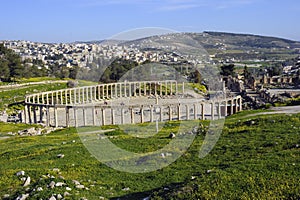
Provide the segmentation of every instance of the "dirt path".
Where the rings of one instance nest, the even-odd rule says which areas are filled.
[[[286,106],[282,107],[273,107],[270,109],[268,109],[272,112],[264,112],[253,114],[251,114],[244,117],[249,117],[261,115],[279,114],[295,114],[300,113],[300,106]]]

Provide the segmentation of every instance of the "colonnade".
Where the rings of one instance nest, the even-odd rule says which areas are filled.
[[[25,103],[30,104],[55,105],[66,105],[83,104],[109,99],[113,99],[125,97],[129,97],[148,96],[152,95],[159,96],[163,96],[176,95],[180,93],[184,93],[184,83],[180,84],[181,88],[178,87],[177,81],[173,80],[168,80],[164,81],[154,81],[132,82],[120,82],[107,84],[103,84],[92,86],[79,87],[39,93],[26,96]]]
[[[242,97],[238,96],[227,99],[211,100],[195,100],[179,103],[175,103],[169,102],[162,105],[158,104],[130,105],[108,105],[104,103],[106,99],[110,99],[126,97],[154,96],[166,96],[184,94],[184,84],[179,84],[175,81],[148,81],[144,82],[128,82],[107,84],[103,84],[95,86],[68,89],[41,93],[27,96],[25,102],[25,109],[23,113],[23,122],[32,124],[35,123],[43,123],[48,126],[61,127],[98,126],[116,124],[132,124],[148,122],[161,121],[207,119],[213,120],[222,118],[242,110]]]

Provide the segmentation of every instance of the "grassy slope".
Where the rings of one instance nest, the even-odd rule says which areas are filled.
[[[205,136],[201,135],[197,136],[193,144],[185,155],[169,166],[155,172],[140,174],[132,174],[114,171],[96,160],[85,148],[76,133],[76,129],[66,129],[46,136],[26,137],[17,137],[0,141],[0,199],[5,194],[10,194],[13,200],[18,194],[25,192],[22,183],[15,174],[22,169],[33,179],[29,187],[31,190],[38,187],[43,187],[43,192],[33,192],[39,197],[48,198],[55,193],[63,193],[66,188],[56,188],[52,190],[46,187],[53,179],[55,182],[62,181],[72,188],[70,199],[79,199],[83,197],[90,199],[97,199],[101,196],[108,198],[121,197],[129,199],[136,199],[151,195],[155,199],[210,199],[214,198],[221,199],[241,199],[291,198],[300,199],[300,173],[299,169],[300,157],[300,152],[296,145],[300,143],[300,115],[287,116],[284,115],[253,117],[251,119],[255,124],[250,126],[247,118],[232,117],[228,118],[221,137],[214,149],[208,156],[202,159],[198,158],[199,149]],[[176,121],[169,125],[167,130],[157,136],[145,139],[134,139],[117,130],[109,135],[119,136],[111,140],[120,147],[138,151],[153,150],[169,141],[166,137],[169,131],[176,129]],[[72,182],[75,178],[90,189],[88,190],[76,189]],[[60,179],[58,172],[54,172],[52,168],[59,168],[64,179]],[[45,177],[41,180],[42,175],[52,174],[54,179]],[[56,158],[61,152],[66,156],[61,159]],[[129,191],[121,190],[128,187]],[[214,170],[208,174],[207,170]],[[118,128],[110,126],[106,128]],[[194,175],[194,180],[190,179]]]

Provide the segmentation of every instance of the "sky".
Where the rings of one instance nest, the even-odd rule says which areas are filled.
[[[300,41],[300,28],[299,24],[300,0],[0,0],[1,9],[0,14],[0,40],[26,40],[40,42],[63,42],[86,41],[108,39],[122,32],[134,29],[141,29],[145,27],[154,27],[182,32],[192,32],[215,31],[237,33],[245,33],[280,37]]]

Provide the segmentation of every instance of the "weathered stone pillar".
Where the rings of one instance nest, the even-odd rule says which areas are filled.
[[[54,110],[54,126],[57,127],[58,127],[58,110],[56,109],[58,109],[55,105]]]
[[[158,84],[154,83],[154,91],[155,89],[154,95],[157,96],[157,85]]]
[[[32,124],[32,120],[31,111],[31,106],[29,105],[27,105],[28,117],[29,124]]]
[[[185,91],[185,83],[183,81],[182,86],[182,92],[184,95]]]
[[[102,125],[105,125],[105,108],[103,108],[101,109],[102,115]]]
[[[240,105],[239,111],[242,111],[243,110],[242,103],[242,98],[240,96],[239,101],[239,107]]]
[[[172,110],[171,106],[167,107],[169,108],[169,121],[172,121]]]
[[[141,119],[141,123],[144,123],[144,107],[142,105],[140,109]]]
[[[226,117],[228,114],[228,103],[226,99],[225,104],[225,111],[224,116]]]
[[[160,121],[162,122],[164,120],[163,117],[163,108],[162,107],[158,108],[160,109]]]
[[[93,126],[96,126],[96,109],[93,105],[92,110],[92,114],[93,116],[92,115],[93,121]],[[96,89],[96,88],[95,87],[95,89]]]
[[[211,120],[214,120],[214,114],[215,116],[214,109],[215,105],[213,101],[211,104]]]
[[[25,106],[24,109],[24,118],[22,119],[25,119],[21,122],[27,124],[27,118],[28,120],[27,114],[28,110],[27,112],[27,106]]]
[[[160,81],[159,85],[160,83],[160,96],[162,96],[163,95],[162,90],[162,83]]]
[[[77,89],[74,89],[74,104],[78,103],[77,102]]]
[[[194,104],[194,119],[197,120],[197,104]]]
[[[189,106],[190,105],[186,105],[186,120],[189,120],[190,115]]]
[[[235,98],[235,113],[237,113],[239,108],[238,101],[239,100]]]
[[[153,114],[153,106],[151,104],[150,109],[150,122],[153,122],[154,121]]]
[[[134,118],[134,108],[130,108],[131,114],[131,123],[134,124],[135,123]]]
[[[233,113],[234,111],[234,107],[233,103],[234,105],[234,101],[235,100],[231,99],[231,106],[230,115],[231,115],[235,114]]]
[[[33,106],[33,110],[34,120],[35,125],[37,123],[37,119],[36,106]]]
[[[138,96],[137,95],[136,90],[136,82],[133,83],[134,97]]]
[[[121,124],[124,124],[125,123],[124,112],[124,108],[121,108]]]
[[[129,85],[129,97],[132,97],[132,87],[130,82],[128,83]]]
[[[178,116],[178,120],[180,120],[181,116],[181,115],[180,111],[181,113],[180,104],[178,104],[177,106],[177,110],[178,114],[177,112]]]
[[[205,104],[201,103],[201,110],[202,120],[205,120],[205,114],[204,105]]]
[[[144,84],[144,96],[147,96],[147,82],[142,83]]]
[[[63,90],[60,90],[60,104],[63,104],[64,100],[63,102]]]
[[[221,119],[222,115],[221,117],[221,102],[218,102],[218,119]]]
[[[44,93],[40,94],[42,95],[42,104],[45,104]],[[48,98],[47,97],[47,99],[48,99]],[[47,104],[48,104],[48,103],[47,102]]]
[[[78,127],[78,118],[77,111],[77,107],[72,108],[74,109],[74,115],[75,127]]]
[[[127,97],[127,83],[125,81],[124,86],[124,97]]]
[[[83,126],[84,126],[88,125],[86,123],[86,108],[84,107],[82,108],[83,114]]]
[[[176,80],[175,85],[175,95],[178,95],[178,84]]]
[[[173,85],[171,80],[170,83],[170,95],[173,95]]]
[[[70,120],[69,111],[69,107],[67,106],[65,107],[66,115],[66,127],[69,127],[69,118]]]
[[[54,94],[55,93],[51,92],[51,104],[54,105]]]
[[[165,96],[169,95],[168,94],[168,91],[167,86],[168,88],[168,83],[169,82],[165,81]]]
[[[111,119],[112,125],[115,125],[115,112],[113,108],[111,108]]]
[[[43,121],[43,106],[39,106],[39,120],[41,124]]]
[[[50,125],[50,111],[48,105],[46,108],[46,126],[49,127]]]
[[[123,97],[122,90],[122,84],[120,83],[119,85],[120,89],[119,87],[120,97]]]
[[[106,98],[109,98],[109,86],[110,85],[106,84]]]

